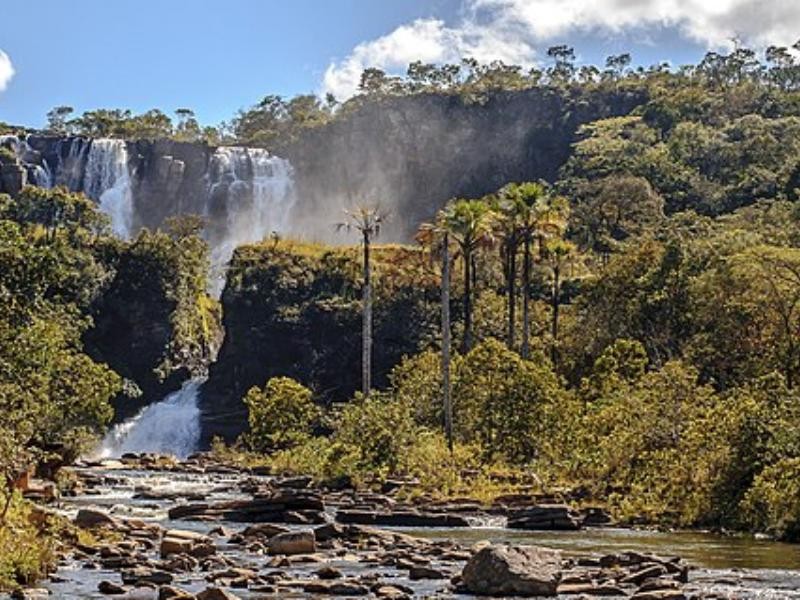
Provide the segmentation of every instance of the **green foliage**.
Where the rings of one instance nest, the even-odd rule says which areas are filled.
[[[753,485],[748,491],[743,503],[744,517],[752,529],[770,533],[781,539],[794,542],[800,541],[800,458],[786,458],[768,467],[756,477]]]
[[[544,441],[552,431],[556,411],[563,409],[564,394],[556,377],[546,359],[541,355],[527,362],[498,341],[490,339],[477,346],[465,356],[458,369],[458,380],[454,387],[454,430],[463,441],[479,443],[488,458],[496,454],[513,463],[522,463],[536,459],[547,450]]]
[[[248,438],[251,448],[261,451],[286,449],[300,444],[311,434],[313,425],[317,417],[317,412],[312,400],[311,391],[293,380],[285,377],[276,377],[269,380],[263,388],[254,387],[249,390],[244,398],[244,402],[248,409],[250,432]]]
[[[32,507],[15,495],[10,506],[4,523],[0,525],[0,591],[9,591],[32,585],[39,579],[44,577],[57,564],[57,540],[50,524],[46,522],[40,527],[36,526],[31,518]]]

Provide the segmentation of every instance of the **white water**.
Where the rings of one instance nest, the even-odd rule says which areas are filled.
[[[219,147],[211,158],[209,169],[209,204],[221,187],[227,187],[227,203],[225,207],[225,223],[217,226],[217,231],[212,233],[211,247],[212,287],[218,285],[221,273],[237,246],[247,243],[260,241],[272,233],[285,233],[289,228],[291,210],[295,200],[293,172],[290,162],[260,149],[237,147]]]
[[[28,172],[30,178],[29,182],[39,187],[49,188],[53,186],[53,180],[50,168],[45,160],[42,164],[30,163],[30,155],[35,154],[27,140],[27,135],[24,139],[12,134],[5,135],[0,135],[0,146],[10,147],[14,152],[20,161],[27,166]]]
[[[179,458],[185,458],[197,449],[200,436],[200,411],[198,403],[199,389],[203,381],[198,379],[186,381],[180,390],[169,395],[162,401],[149,405],[132,418],[113,427],[103,441],[98,453],[99,458],[118,457],[125,453],[135,453],[148,452],[174,455]]]
[[[113,233],[124,239],[128,239],[132,236],[133,214],[133,200],[130,175],[128,167],[128,154],[125,140],[105,138],[95,138],[91,143],[86,163],[83,188],[86,195],[97,201],[101,210],[111,218]]]

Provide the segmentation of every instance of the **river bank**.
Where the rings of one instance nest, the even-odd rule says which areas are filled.
[[[467,565],[481,552],[493,552],[505,545],[515,549],[532,546],[549,550],[521,568],[523,573],[539,573],[549,564],[553,593],[565,598],[603,596],[645,599],[690,598],[800,598],[800,549],[790,545],[703,533],[665,533],[592,525],[570,528],[554,508],[509,503],[507,509],[481,507],[467,501],[411,506],[396,500],[397,488],[375,493],[314,488],[307,477],[279,478],[217,463],[201,455],[183,462],[150,458],[79,465],[74,468],[74,496],[62,498],[52,509],[95,534],[98,544],[79,544],[63,556],[58,569],[38,592],[29,590],[24,597],[89,598],[147,598],[390,597],[471,597]],[[520,515],[539,516],[538,529],[509,528]],[[479,580],[489,580],[492,570],[483,566]],[[554,515],[547,532],[542,510]],[[582,514],[569,512],[566,517],[578,519]]]

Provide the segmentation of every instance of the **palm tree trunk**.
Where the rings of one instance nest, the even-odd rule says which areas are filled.
[[[364,279],[363,296],[362,339],[362,391],[365,397],[369,396],[371,388],[371,365],[372,343],[372,308],[371,285],[370,250],[370,235],[366,230],[363,234],[363,275]]]
[[[516,293],[516,246],[513,241],[509,241],[507,249],[507,275],[508,309],[508,324],[507,345],[510,350],[513,350],[515,346]]]
[[[462,345],[462,350],[465,355],[472,348],[472,304],[471,300],[472,288],[472,259],[471,252],[462,247],[464,266],[464,296],[463,300],[464,312],[464,335]]]
[[[453,451],[453,438],[452,415],[450,369],[451,358],[450,301],[450,270],[449,245],[449,237],[446,232],[443,239],[442,260],[441,307],[442,347],[441,360],[442,390],[445,433],[449,450]]]
[[[530,309],[529,305],[530,297],[530,284],[531,254],[530,249],[531,241],[530,236],[526,235],[524,239],[523,276],[523,323],[522,346],[522,358],[526,359],[529,358],[530,346]]]
[[[560,301],[560,266],[556,263],[553,268],[553,273],[554,277],[553,281],[552,298],[552,323],[551,327],[552,343],[551,357],[554,365],[557,363],[557,351],[558,329],[558,325]]]

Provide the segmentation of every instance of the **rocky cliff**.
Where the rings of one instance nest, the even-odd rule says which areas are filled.
[[[360,385],[361,353],[360,252],[355,248],[336,249],[289,242],[269,243],[239,248],[233,258],[222,298],[225,339],[216,361],[210,368],[208,380],[202,389],[201,406],[205,441],[215,434],[231,439],[246,427],[246,409],[240,400],[250,387],[263,384],[271,377],[280,375],[292,377],[313,389],[320,402],[347,401]],[[390,246],[374,248],[375,285],[373,370],[375,386],[385,386],[387,373],[405,355],[418,351],[423,341],[436,335],[439,311],[438,286],[432,276],[424,274],[422,258],[414,249]]]
[[[644,91],[586,92],[541,88],[515,92],[495,92],[478,102],[457,95],[427,94],[370,101],[329,125],[307,131],[298,141],[279,150],[295,167],[297,203],[294,213],[297,228],[314,232],[318,238],[332,239],[331,229],[319,225],[340,218],[340,207],[359,201],[379,201],[394,214],[387,226],[385,239],[398,242],[410,239],[420,222],[430,219],[446,200],[454,196],[477,197],[493,191],[508,182],[542,179],[553,181],[570,152],[578,128],[585,123],[604,117],[626,114],[646,100]]]

